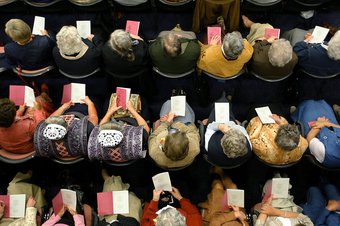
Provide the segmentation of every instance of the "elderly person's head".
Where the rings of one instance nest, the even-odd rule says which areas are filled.
[[[43,136],[51,140],[59,140],[65,137],[65,136],[67,132],[67,123],[63,117],[59,116],[51,116],[45,120],[46,126],[43,132]]]
[[[291,61],[293,54],[293,49],[289,41],[284,39],[278,39],[280,40],[275,40],[271,45],[269,49],[268,54],[269,61],[273,66],[278,67],[282,67],[284,66]]]
[[[72,26],[63,26],[56,36],[57,45],[61,54],[68,55],[74,55],[87,50],[87,46],[83,43],[82,39],[78,32],[76,27]]]
[[[234,158],[241,157],[247,154],[248,151],[247,142],[246,138],[242,132],[236,129],[230,128],[229,130],[224,133],[224,135],[221,140],[221,144],[224,154],[229,158]]]
[[[108,148],[115,148],[116,146],[120,144],[123,139],[124,136],[123,133],[124,130],[122,125],[118,123],[110,121],[111,122],[104,123],[104,124],[100,126],[99,131],[100,131],[98,135],[98,141],[103,147]]]
[[[4,99],[0,99],[0,127],[4,127],[6,128],[10,127],[13,123],[15,119],[16,113],[16,109],[15,105],[12,101],[7,98],[2,98]]]
[[[337,31],[331,39],[328,44],[328,50],[327,52],[329,57],[334,60],[340,60],[340,30],[338,31]]]
[[[181,44],[179,40],[179,36],[174,33],[175,32],[169,32],[168,34],[164,36],[162,40],[162,44],[166,54],[170,56],[170,57],[174,57],[178,56],[181,52]]]
[[[179,211],[174,208],[169,208],[164,210],[159,214],[158,215],[156,219],[156,226],[186,226],[186,219]]]
[[[118,29],[111,34],[109,42],[110,47],[117,53],[122,57],[128,60],[129,61],[134,61],[135,58],[132,47],[132,40],[129,33],[125,32],[124,30]]]
[[[26,44],[31,38],[31,29],[23,20],[19,19],[12,19],[8,21],[5,26],[5,32],[12,40],[21,44]]]
[[[163,147],[163,151],[166,156],[170,159],[174,161],[182,160],[183,159],[188,155],[189,147],[189,141],[185,133],[183,132],[177,131],[177,132],[170,134],[166,135],[165,142]]]
[[[236,31],[235,31],[231,33],[227,33],[224,37],[222,45],[222,52],[224,56],[228,59],[236,59],[242,52],[244,48],[244,42],[240,32]]]
[[[275,138],[275,142],[277,145],[279,147],[286,151],[291,151],[297,147],[299,143],[300,138],[300,134],[298,129],[296,125],[286,124],[282,125],[280,125]]]

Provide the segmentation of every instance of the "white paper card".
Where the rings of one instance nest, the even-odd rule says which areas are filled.
[[[175,209],[175,208],[169,205],[166,206],[156,212],[157,216],[158,215],[162,212],[167,209]]]
[[[72,97],[71,99],[73,103],[83,103],[82,99],[85,99],[86,94],[85,93],[86,88],[85,84],[75,83],[71,83],[72,85],[72,89],[71,87],[72,93]]]
[[[82,20],[84,21],[76,21],[76,26],[79,34],[82,38],[86,39],[91,33],[91,21],[87,20]]]
[[[152,177],[153,183],[156,191],[164,190],[165,191],[172,191],[172,187],[170,177],[168,172],[164,172],[156,175]]]
[[[255,108],[255,110],[260,119],[263,124],[268,124],[275,123],[275,120],[269,116],[273,115],[272,114],[272,113],[268,106],[265,107]]]
[[[33,107],[34,106],[35,98],[34,90],[31,87],[25,86],[25,100],[26,106],[31,107]]]
[[[244,190],[238,189],[227,189],[228,205],[228,206],[233,205],[240,207],[244,207]]]
[[[76,210],[77,202],[77,200],[76,191],[71,190],[67,189],[61,189],[60,192],[61,190],[63,201],[63,203],[71,208],[71,209]]]
[[[288,198],[289,184],[289,178],[273,178],[272,181],[272,194],[274,198]]]
[[[326,37],[329,31],[329,29],[327,28],[322,27],[318,26],[316,26],[313,31],[312,36],[312,38],[309,43],[322,43]]]
[[[36,16],[35,15],[34,21],[32,34],[38,35],[42,35],[41,31],[44,30],[45,30],[45,19],[44,17]]]
[[[186,96],[175,96],[171,97],[171,112],[172,112],[177,116],[185,116],[186,102]]]
[[[113,191],[113,206],[114,214],[128,214],[129,212],[129,195],[127,190],[122,190],[124,191]]]
[[[224,123],[230,121],[229,108],[229,103],[215,103],[215,121],[219,123]]]
[[[10,195],[10,217],[13,218],[21,218],[25,217],[25,213],[26,195],[24,194],[18,194],[16,195]]]

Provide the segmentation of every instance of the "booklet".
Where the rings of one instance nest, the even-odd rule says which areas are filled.
[[[9,90],[9,99],[13,101],[16,105],[21,105],[26,104],[26,106],[30,107],[34,107],[35,97],[34,91],[31,87],[19,85],[10,85]]]
[[[186,104],[186,96],[172,96],[171,99],[171,112],[172,112],[177,116],[185,116]]]
[[[273,178],[272,181],[272,188],[271,193],[274,198],[288,198],[289,184],[289,178]]]
[[[160,173],[152,177],[153,183],[156,191],[162,190],[167,191],[172,191],[172,187],[170,177],[168,172],[162,172],[164,173]]]
[[[25,217],[25,211],[26,199],[26,195],[24,194],[18,194],[16,195],[0,195],[0,200],[4,202],[5,206],[4,217],[7,218],[21,218]]]
[[[76,83],[72,83],[64,85],[63,90],[63,94],[61,104],[71,101],[74,103],[83,103],[82,99],[85,99],[86,93],[85,95],[86,86],[85,84]]]
[[[244,190],[238,189],[227,189],[225,193],[225,197],[224,197],[226,205],[227,206],[236,205],[234,206],[242,207],[243,209],[244,205]]]
[[[219,44],[220,46],[221,42],[221,27],[208,27],[207,30],[207,40],[209,45],[211,43],[211,39],[215,36],[219,36],[219,40],[217,44]]]
[[[32,34],[38,35],[42,35],[41,31],[44,30],[45,30],[45,17],[35,16],[34,21],[33,27]]]
[[[280,29],[276,28],[265,28],[265,33],[264,37],[267,39],[272,38],[270,37],[275,37],[275,39],[279,39],[280,35]]]
[[[312,35],[312,39],[308,42],[311,43],[322,43],[326,37],[329,31],[329,29],[327,28],[322,27],[318,26],[316,26],[313,31]]]
[[[119,214],[128,214],[129,212],[129,194],[127,190],[122,190],[124,191],[103,192],[97,193],[98,214],[102,216],[106,215]]]
[[[5,53],[4,46],[0,46],[0,54],[1,54]]]
[[[275,123],[275,120],[269,116],[272,116],[272,113],[268,106],[264,106],[266,107],[255,108],[255,110],[260,119],[263,124],[268,124]]]
[[[116,106],[122,106],[122,109],[126,110],[126,105],[130,98],[131,90],[131,88],[117,87],[116,90]]]
[[[229,103],[215,103],[215,122],[222,123],[224,123],[230,121],[229,108]]]
[[[78,32],[81,37],[85,39],[90,35],[91,35],[91,21],[89,20],[84,20],[80,21],[76,21],[76,25]]]
[[[60,192],[54,197],[52,201],[54,212],[56,214],[61,210],[63,205],[67,205],[69,207],[74,210],[76,210],[77,204],[77,198],[76,191],[71,190],[67,189],[60,189]]]
[[[137,21],[127,20],[126,25],[125,31],[129,33],[134,35],[138,35],[140,23],[140,21]]]

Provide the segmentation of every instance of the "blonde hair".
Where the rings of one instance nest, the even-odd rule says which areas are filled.
[[[328,48],[327,52],[329,57],[334,60],[340,60],[340,31],[337,31],[331,39],[328,44]]]
[[[78,53],[82,50],[83,44],[81,37],[78,32],[76,27],[72,26],[63,26],[56,36],[57,45],[62,54],[71,55]]]
[[[31,29],[28,25],[27,23],[20,19],[12,19],[8,21],[5,26],[5,32],[13,41],[22,43],[26,43],[30,40],[31,36]]]
[[[123,30],[119,29],[117,29],[111,34],[109,42],[110,47],[117,53],[122,57],[128,60],[129,61],[133,61],[135,60],[135,56],[133,52],[132,45],[132,40],[129,34]]]
[[[173,161],[176,161],[184,159],[188,154],[189,148],[189,141],[185,133],[179,131],[172,134],[168,134],[165,139],[165,142],[163,147],[163,151],[166,156]]]

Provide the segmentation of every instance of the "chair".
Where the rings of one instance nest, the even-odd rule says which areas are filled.
[[[194,68],[184,73],[178,74],[167,73],[161,72],[158,68],[154,66],[153,69],[153,71],[162,76],[169,78],[180,78],[194,73],[195,71],[195,69]]]
[[[86,158],[82,156],[74,156],[76,157],[72,157],[56,158],[51,158],[52,161],[56,163],[64,165],[68,165],[75,164],[84,160]]]
[[[300,70],[305,74],[315,78],[322,79],[327,79],[335,77],[340,74],[340,72],[337,73],[332,75],[325,76],[321,76],[313,74],[312,74],[308,72],[303,69]]]
[[[264,164],[270,167],[275,168],[281,169],[284,168],[288,168],[293,166],[300,162],[302,158],[301,158],[297,161],[291,163],[283,164],[272,164],[265,161],[264,161],[255,154],[257,160],[258,160]]]
[[[277,4],[281,2],[283,1],[281,0],[277,0],[267,1],[269,0],[260,2],[257,0],[258,1],[254,0],[247,0],[245,1],[255,5],[260,6],[266,7],[267,6],[272,6]]]
[[[217,81],[222,81],[234,79],[238,77],[246,72],[246,65],[244,65],[244,66],[241,70],[241,71],[234,75],[229,77],[220,77],[205,71],[202,71],[203,74],[205,74],[210,77],[219,80]]]
[[[3,0],[1,1],[0,2],[0,6],[4,6],[12,3],[18,0],[5,0],[7,1]]]
[[[31,6],[36,7],[47,7],[55,4],[63,0],[55,0],[48,2],[37,2],[28,0],[24,0],[24,2]]]
[[[264,81],[269,82],[279,82],[284,80],[291,76],[293,73],[293,71],[292,71],[288,74],[284,76],[281,78],[276,79],[272,79],[264,78],[253,71],[250,71],[248,72],[257,78]]]
[[[323,165],[311,154],[308,153],[303,156],[309,161],[309,162],[323,170],[328,171],[340,171],[340,167],[334,168],[330,168]]]
[[[100,71],[100,68],[95,69],[93,72],[92,72],[88,74],[84,75],[75,75],[67,74],[69,73],[62,71],[60,68],[59,71],[60,73],[65,76],[69,78],[76,79],[80,79],[88,77],[95,74]]]
[[[135,159],[131,160],[122,162],[118,162],[106,160],[102,162],[106,163],[107,165],[116,166],[128,166],[133,164],[139,159]]]
[[[105,72],[115,78],[122,79],[128,79],[137,77],[142,75],[148,72],[149,68],[147,67],[146,67],[141,70],[132,74],[121,74],[117,73],[107,70],[105,70]]]
[[[27,161],[33,159],[35,155],[35,151],[24,154],[15,154],[7,151],[3,149],[0,149],[0,161],[3,162],[11,164],[19,164]]]
[[[305,0],[295,0],[293,1],[303,6],[314,7],[320,6],[321,5],[325,3],[326,2],[328,1],[321,1],[315,0],[317,1],[313,0],[315,1],[311,0],[313,1],[309,0],[307,1]]]
[[[93,0],[85,2],[80,0],[70,0],[68,1],[75,5],[80,6],[84,6],[84,7],[88,6],[92,6],[101,2],[103,1],[101,0]]]
[[[135,12],[150,11],[153,7],[151,1],[149,0],[144,3],[139,4],[135,5],[132,5],[122,1],[118,2],[114,0],[112,2],[114,8],[115,8],[124,12]]]
[[[27,70],[21,69],[17,67],[13,68],[13,72],[16,74],[26,77],[36,77],[44,74],[52,70],[53,68],[54,70],[54,66],[48,66],[46,67],[41,69],[35,70]]]
[[[195,159],[190,163],[184,166],[178,167],[171,167],[171,168],[159,165],[150,157],[151,161],[158,167],[166,171],[179,171],[184,169],[188,167],[194,163]]]
[[[6,71],[7,69],[3,67],[0,67],[0,73]]]
[[[155,4],[157,9],[160,10],[172,12],[177,12],[181,11],[192,10],[194,7],[194,0],[184,0],[178,1],[160,0],[155,0]]]

